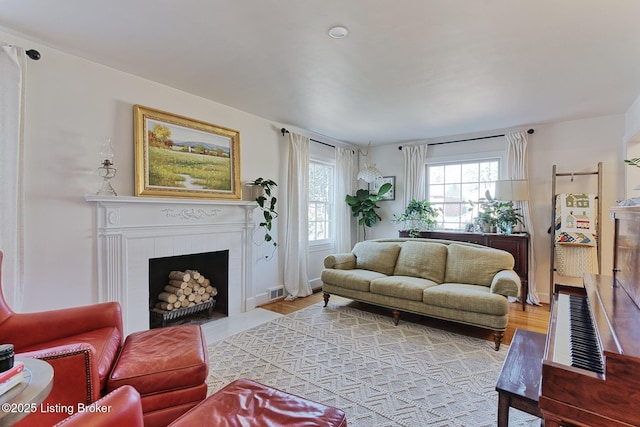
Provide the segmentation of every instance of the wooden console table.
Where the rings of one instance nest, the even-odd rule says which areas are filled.
[[[528,294],[528,253],[529,237],[527,233],[502,234],[494,233],[477,233],[445,231],[425,231],[419,233],[419,237],[467,242],[481,245],[503,250],[511,253],[515,261],[514,271],[517,273],[521,280],[521,293],[522,310],[525,311],[525,305]],[[400,237],[410,237],[407,231],[400,231]]]

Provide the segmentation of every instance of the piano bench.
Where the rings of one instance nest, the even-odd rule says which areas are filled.
[[[539,394],[542,371],[542,361],[546,338],[545,334],[520,329],[516,330],[496,385],[498,393],[498,427],[508,427],[509,408],[512,407],[543,419],[539,404]]]

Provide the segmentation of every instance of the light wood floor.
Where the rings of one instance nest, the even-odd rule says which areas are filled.
[[[523,329],[543,333],[547,332],[549,320],[549,306],[545,304],[541,306],[526,305],[523,312],[521,303],[511,303],[510,308],[510,317],[508,327],[503,340],[503,344],[510,344],[516,329]],[[466,335],[493,341],[493,337],[491,331],[464,325],[429,318],[408,313],[401,313],[401,321],[405,320],[438,328]],[[323,292],[317,292],[312,295],[304,298],[299,298],[293,301],[287,301],[281,300],[272,302],[260,307],[281,314],[288,314],[323,301]],[[391,314],[390,310],[332,295],[330,299],[331,303],[346,305],[389,316],[391,322]]]

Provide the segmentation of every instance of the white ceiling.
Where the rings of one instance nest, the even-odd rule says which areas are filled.
[[[349,142],[374,145],[624,113],[640,93],[640,0],[235,0],[0,0],[0,27],[57,49],[183,90],[262,117]],[[326,31],[334,24],[346,25],[352,33],[343,40],[330,39]]]

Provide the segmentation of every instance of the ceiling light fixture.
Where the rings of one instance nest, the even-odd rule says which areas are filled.
[[[363,180],[368,183],[371,183],[378,179],[383,177],[382,172],[378,169],[374,163],[365,163],[364,168],[360,170],[357,176],[357,180]],[[368,148],[366,151],[359,149],[358,152],[366,158],[368,158],[371,145],[369,141]]]
[[[344,26],[332,26],[328,31],[329,36],[335,39],[340,39],[345,38],[349,33],[349,29]]]

